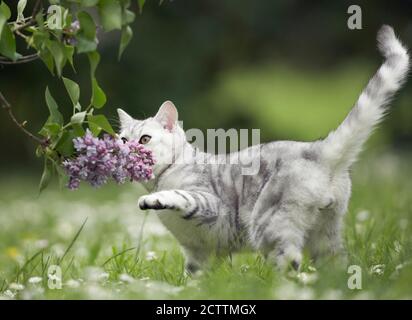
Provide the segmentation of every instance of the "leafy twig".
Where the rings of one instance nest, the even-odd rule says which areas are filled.
[[[6,99],[0,91],[0,102],[2,106],[8,113],[13,122],[19,127],[21,131],[22,131],[32,139],[38,143],[43,146],[47,146],[48,144],[48,140],[46,139],[42,139],[34,135],[25,128],[24,125],[17,120],[14,115],[10,104]]]
[[[40,9],[41,11],[42,9],[42,2],[41,0],[37,0],[33,8],[32,15],[22,24],[17,26],[13,31],[15,33],[21,37],[27,40],[26,36],[20,32],[20,31],[25,29],[35,24],[36,22],[36,16]],[[19,59],[15,61],[2,57],[0,57],[0,64],[8,65],[21,64],[30,62],[38,59],[40,54],[36,53],[30,55],[24,56]]]
[[[18,31],[26,28],[35,24],[36,20],[36,15],[41,7],[41,0],[37,0],[33,8],[32,14],[29,20],[23,24],[14,29],[14,31]]]

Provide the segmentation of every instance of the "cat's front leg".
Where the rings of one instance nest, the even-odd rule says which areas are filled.
[[[146,195],[140,197],[138,203],[140,209],[145,210],[149,209],[160,210],[164,209],[179,210],[187,210],[190,206],[190,202],[184,198],[183,198],[173,191],[169,190],[165,191],[161,191]]]
[[[201,191],[168,190],[164,190],[140,197],[138,204],[141,210],[153,209],[158,210],[169,209],[182,211],[183,217],[185,219],[190,219],[197,216],[209,216],[207,217],[217,216],[218,208],[218,199],[213,195],[207,192]]]

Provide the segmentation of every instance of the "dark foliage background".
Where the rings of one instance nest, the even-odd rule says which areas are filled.
[[[367,80],[377,68],[381,60],[376,50],[375,34],[382,23],[391,24],[408,47],[412,48],[412,0],[384,1],[262,1],[229,0],[165,1],[160,7],[157,1],[147,0],[143,13],[133,25],[134,36],[121,61],[117,62],[118,35],[114,33],[101,38],[102,59],[97,76],[108,97],[108,106],[105,111],[114,121],[116,108],[121,107],[139,119],[153,114],[166,98],[174,101],[187,128],[261,128],[263,140],[286,139],[313,139],[325,134],[341,121]],[[62,106],[66,102],[68,114],[71,109],[62,82],[50,76],[42,62],[37,61],[30,64],[0,67],[0,88],[12,104],[19,119],[28,121],[27,127],[34,131],[38,130],[48,115],[44,100],[44,90],[47,84]],[[390,116],[379,131],[379,143],[385,147],[392,147],[398,150],[410,150],[412,139],[412,85],[411,80],[396,100]],[[35,167],[40,166],[34,155],[34,146],[11,122],[5,113],[0,114],[1,169],[5,171],[13,167]],[[66,74],[82,85],[82,99],[89,99],[87,60],[85,56],[77,61],[76,73],[71,74],[67,66]],[[349,30],[347,26],[347,9],[350,4],[359,4],[363,10],[363,30]]]

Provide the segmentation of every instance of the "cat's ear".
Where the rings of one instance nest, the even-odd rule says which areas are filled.
[[[117,111],[119,117],[120,123],[122,128],[129,126],[134,120],[129,114],[122,110],[123,109],[118,108]]]
[[[172,102],[171,101],[167,101],[162,104],[154,118],[156,120],[166,129],[170,131],[177,125],[178,117],[178,113],[176,108]]]

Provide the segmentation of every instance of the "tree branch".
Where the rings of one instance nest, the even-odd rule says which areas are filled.
[[[6,110],[12,120],[18,128],[33,140],[37,143],[44,147],[49,146],[49,140],[46,138],[41,138],[33,134],[24,127],[25,123],[26,122],[20,123],[14,115],[11,105],[0,91],[0,103],[2,108]],[[31,17],[26,22],[18,26],[12,31],[20,35],[21,35],[20,30],[24,29],[30,26],[35,24],[36,20],[36,16],[39,11],[42,10],[42,0],[36,0],[33,9]],[[0,56],[0,64],[10,64],[8,65],[27,63],[35,60],[39,58],[39,54],[35,53],[30,55],[24,56],[19,59],[15,61]]]
[[[35,17],[35,16],[38,12],[41,7],[42,3],[42,0],[37,0],[33,8],[32,14],[32,18],[34,21]]]
[[[27,135],[36,142],[40,144],[40,145],[44,147],[48,145],[48,141],[49,140],[40,138],[34,135],[25,128],[23,124],[18,121],[17,120],[14,115],[10,104],[6,99],[0,91],[0,101],[2,106],[8,113],[14,123]]]
[[[8,65],[21,64],[30,62],[38,59],[39,57],[38,53],[37,53],[25,56],[15,61],[5,58],[0,56],[0,64]]]

